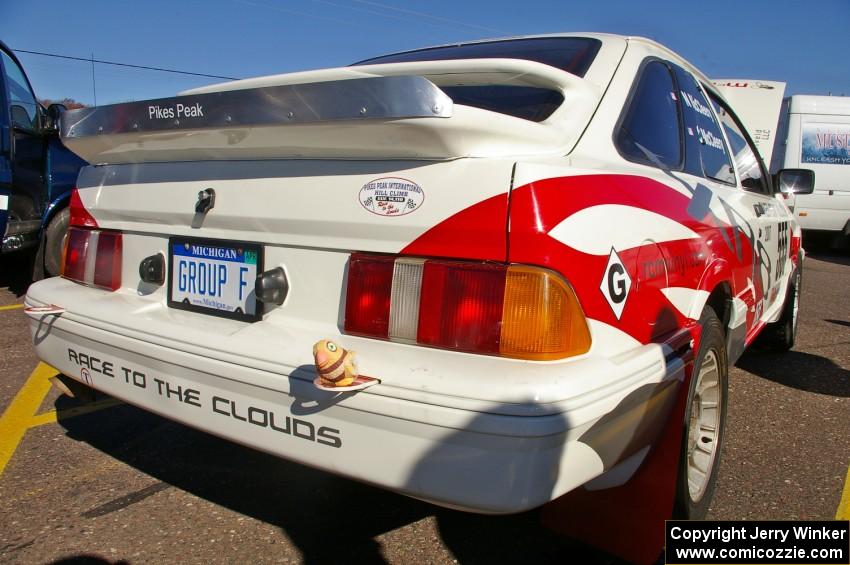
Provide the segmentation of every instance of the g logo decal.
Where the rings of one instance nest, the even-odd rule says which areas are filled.
[[[621,318],[631,286],[631,279],[622,261],[614,248],[612,248],[609,257],[600,286],[600,289],[608,302],[615,316],[618,320]]]

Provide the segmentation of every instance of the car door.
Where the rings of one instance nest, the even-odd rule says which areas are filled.
[[[6,227],[8,216],[9,203],[11,192],[12,180],[11,157],[11,128],[10,126],[4,85],[5,79],[2,69],[2,64],[0,64],[0,240],[1,242],[6,232]]]
[[[5,101],[4,111],[8,117],[9,135],[9,148],[5,153],[8,161],[11,177],[11,184],[8,202],[8,219],[20,222],[19,227],[25,231],[38,231],[45,198],[44,167],[44,137],[42,132],[40,107],[21,67],[4,49],[1,53]]]
[[[1,242],[6,232],[12,178],[11,173],[11,165],[9,157],[10,143],[10,130],[5,119],[5,112],[0,111],[0,240]]]
[[[736,171],[739,189],[744,193],[742,200],[752,207],[758,219],[760,231],[759,242],[759,254],[763,276],[762,281],[765,285],[763,313],[764,322],[772,314],[774,309],[780,307],[783,297],[779,293],[783,282],[789,274],[789,247],[791,227],[787,208],[774,196],[765,165],[761,159],[753,141],[746,131],[737,117],[725,103],[710,93],[713,108],[724,130]]]
[[[714,217],[721,225],[729,226],[728,234],[724,239],[725,253],[732,268],[736,298],[746,306],[746,334],[748,340],[756,332],[768,306],[777,269],[776,254],[770,245],[775,243],[776,218],[778,214],[777,203],[759,183],[764,181],[763,166],[755,153],[742,153],[739,162],[734,150],[730,150],[720,119],[704,88],[692,73],[677,65],[671,64],[675,72],[683,119],[686,158],[683,172],[693,184],[695,214]],[[744,177],[739,174],[738,169],[748,172]],[[761,178],[752,171],[762,172]],[[737,145],[738,153],[744,150]]]

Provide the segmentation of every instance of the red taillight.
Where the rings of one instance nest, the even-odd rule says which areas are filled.
[[[85,230],[70,228],[65,243],[65,251],[62,271],[62,275],[67,278],[78,281],[84,281],[87,253],[90,237],[90,232]]]
[[[70,216],[69,222],[71,226],[82,227],[97,228],[98,224],[95,218],[85,208],[79,195],[78,189],[74,188],[71,193],[69,208]]]
[[[558,359],[584,353],[590,349],[590,336],[584,315],[572,288],[558,275],[546,269],[530,266],[426,259],[355,253],[350,258],[344,328],[347,333],[470,352],[495,354],[526,359],[545,360]]]
[[[94,279],[94,286],[116,290],[120,287],[121,281],[122,247],[122,234],[119,232],[100,232],[95,260]]]
[[[117,290],[121,285],[122,245],[122,236],[121,232],[116,232],[70,227],[66,241],[62,271],[62,277],[84,284],[110,290]]]
[[[80,283],[105,289],[116,290],[121,286],[122,247],[122,234],[118,232],[99,230],[97,221],[83,205],[78,189],[73,188],[69,205],[70,219],[70,226],[63,255],[62,276]]]
[[[420,344],[470,351],[498,353],[501,321],[504,296],[506,265],[471,264],[443,261],[425,261],[423,274],[417,340]]]
[[[388,337],[390,298],[393,276],[394,258],[386,256],[371,256],[355,253],[350,257],[346,303],[345,332],[384,338]]]

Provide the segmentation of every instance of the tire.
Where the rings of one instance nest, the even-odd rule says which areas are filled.
[[[42,237],[42,241],[40,241],[36,251],[32,256],[30,267],[31,279],[33,283],[41,280],[45,277],[44,272],[44,242]]]
[[[802,265],[796,268],[791,277],[780,317],[777,321],[766,326],[763,332],[762,344],[777,352],[784,352],[789,350],[794,346],[798,329],[799,313],[799,301],[802,288]]]
[[[713,309],[707,306],[703,311],[700,320],[702,332],[690,384],[685,411],[684,427],[676,490],[674,517],[680,519],[703,519],[707,513],[715,488],[725,431],[728,391],[728,360],[726,348],[726,337],[722,325]]]
[[[49,277],[59,275],[61,268],[61,260],[65,236],[68,232],[70,216],[69,208],[65,207],[55,214],[49,223],[45,231],[45,236],[43,256],[45,276]]]

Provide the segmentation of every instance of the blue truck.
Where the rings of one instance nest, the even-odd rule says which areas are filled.
[[[86,163],[61,144],[55,126],[64,107],[60,105],[52,105],[46,109],[41,106],[19,61],[12,51],[0,40],[0,236],[0,255],[11,252],[30,253],[34,261],[33,278],[59,275],[63,243],[69,220],[68,203],[80,169]]]

